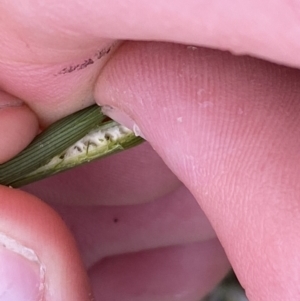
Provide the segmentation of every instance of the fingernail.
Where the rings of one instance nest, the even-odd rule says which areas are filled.
[[[103,114],[106,115],[112,119],[116,121],[129,129],[133,131],[136,136],[139,136],[145,139],[145,137],[144,135],[137,124],[136,125],[135,121],[126,114],[111,106],[103,106],[102,109]]]
[[[0,301],[39,301],[43,300],[44,286],[44,269],[34,251],[22,245],[16,241],[3,234],[0,233]]]

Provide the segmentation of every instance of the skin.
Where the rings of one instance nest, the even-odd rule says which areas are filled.
[[[6,143],[1,143],[0,162],[4,162],[22,150],[40,130],[54,121],[94,102],[114,107],[120,113],[112,113],[116,118],[129,123],[120,112],[125,112],[139,127],[149,143],[127,152],[27,187],[22,191],[0,187],[0,231],[20,241],[37,252],[47,268],[47,284],[52,293],[46,292],[45,301],[76,300],[89,300],[88,275],[97,300],[158,300],[197,300],[209,291],[224,275],[229,268],[228,258],[251,300],[295,300],[300,295],[299,210],[299,70],[299,5],[297,1],[254,1],[238,4],[232,1],[215,1],[207,5],[202,1],[181,1],[163,2],[129,1],[124,8],[118,1],[73,1],[69,3],[46,1],[37,5],[36,1],[17,2],[1,3],[0,52],[0,136]],[[94,63],[73,72],[64,72],[84,63],[92,57]],[[111,52],[97,59],[100,50],[112,46]],[[117,42],[121,40],[152,40],[156,42]],[[76,276],[65,277],[66,269]],[[166,42],[200,46],[196,48]],[[239,54],[248,54],[256,58],[244,57]],[[61,222],[60,214],[70,230]],[[238,56],[220,50],[228,50]]]

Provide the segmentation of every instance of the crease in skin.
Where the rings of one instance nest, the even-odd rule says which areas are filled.
[[[45,277],[46,269],[45,265],[41,262],[35,251],[23,245],[19,242],[12,238],[0,232],[0,246],[1,246],[15,253],[20,255],[30,261],[38,264],[39,268],[39,272],[40,280],[39,290],[41,298],[40,300],[42,301],[43,299],[45,288]]]
[[[21,101],[18,101],[18,100],[7,103],[4,103],[2,104],[0,99],[0,110],[2,109],[14,107],[20,107],[24,105],[25,104]]]
[[[0,89],[0,109],[11,107],[19,107],[23,105],[24,105],[23,101],[20,99],[13,96],[9,94],[8,94]]]

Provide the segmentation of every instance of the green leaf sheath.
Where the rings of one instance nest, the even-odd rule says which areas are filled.
[[[62,153],[52,159],[49,163],[19,179],[10,183],[10,186],[17,188],[42,179],[62,172],[89,162],[109,156],[138,145],[145,140],[135,136],[133,132],[127,130],[120,135],[117,139],[104,135],[106,136],[99,145],[90,147],[86,144],[86,149],[79,152],[77,154],[67,155],[68,151],[76,148],[76,144],[72,146]],[[115,122],[111,120],[92,130],[90,133],[102,131],[104,132],[108,129],[123,128]]]
[[[87,134],[92,129],[101,123],[105,118],[99,106],[94,105],[89,107],[68,116],[56,122],[36,137],[28,147],[18,155],[9,161],[2,164],[0,164],[0,184],[9,186],[12,183],[22,179],[25,175],[30,173],[49,162],[53,157],[59,154]]]

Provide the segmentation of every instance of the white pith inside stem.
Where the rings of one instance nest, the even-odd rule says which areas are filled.
[[[126,127],[115,122],[111,122],[107,127],[103,126],[92,130],[85,136],[74,144],[68,148],[62,153],[52,158],[50,162],[29,174],[30,175],[38,173],[51,169],[55,169],[55,167],[59,165],[61,167],[77,161],[79,160],[93,158],[97,153],[104,152],[112,146],[118,144],[118,142],[124,141],[130,136],[134,136],[134,133]]]

